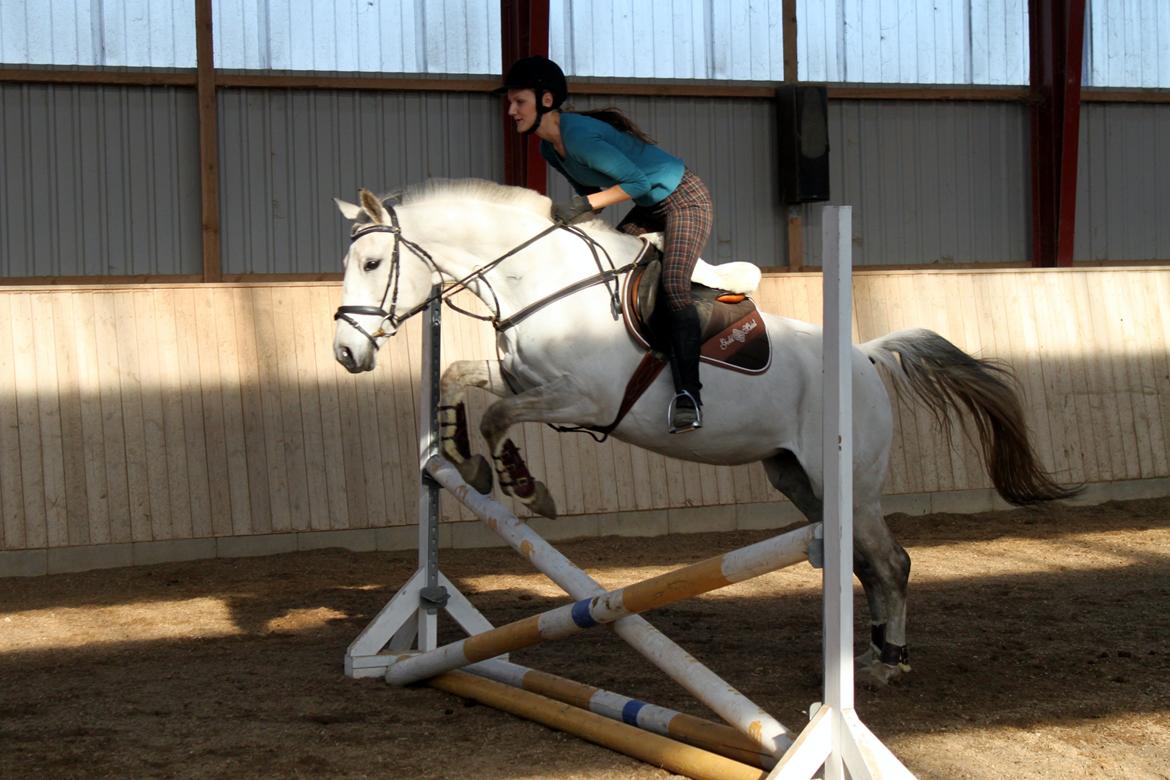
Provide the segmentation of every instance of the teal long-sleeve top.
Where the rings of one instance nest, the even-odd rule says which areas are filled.
[[[676,189],[684,174],[684,162],[655,145],[646,143],[598,119],[574,113],[561,113],[560,130],[566,156],[562,159],[549,141],[541,141],[540,150],[545,160],[567,178],[578,194],[585,195],[619,185],[638,205],[651,206],[663,200]]]

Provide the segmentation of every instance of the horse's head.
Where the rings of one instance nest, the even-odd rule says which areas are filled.
[[[353,222],[350,247],[344,259],[342,302],[335,315],[336,325],[334,344],[335,358],[351,373],[374,369],[376,352],[382,340],[393,336],[401,323],[425,304],[439,276],[433,262],[425,251],[402,236],[398,218],[393,206],[382,202],[368,190],[361,189],[359,206],[335,199],[342,214]]]

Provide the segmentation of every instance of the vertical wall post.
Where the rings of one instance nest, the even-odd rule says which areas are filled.
[[[549,0],[501,0],[502,65],[505,72],[515,60],[525,56],[538,55],[549,56]],[[501,111],[503,124],[505,184],[524,186],[542,193],[547,193],[547,169],[533,136],[524,136],[516,132],[513,122]]]
[[[199,131],[199,152],[202,223],[202,273],[204,282],[221,281],[218,161],[218,133],[217,98],[214,61],[212,0],[196,0],[195,7],[196,18],[197,92],[197,108]]]
[[[1074,249],[1081,80],[1083,58],[1085,15],[1085,0],[1029,0],[1029,27],[1031,62],[1030,80],[1032,93],[1031,128],[1032,222],[1032,263],[1037,266],[1072,266]]]

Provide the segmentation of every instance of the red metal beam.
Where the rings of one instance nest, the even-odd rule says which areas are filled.
[[[1075,230],[1078,148],[1085,17],[1085,0],[1029,0],[1031,58],[1030,82],[1033,95],[1031,119],[1032,217],[1032,263],[1036,266],[1072,266]]]
[[[501,0],[502,61],[505,72],[515,60],[525,56],[538,55],[548,56],[549,24],[549,0]],[[509,184],[525,186],[543,193],[547,192],[547,168],[539,153],[538,144],[534,137],[518,135],[513,124],[501,110],[503,124],[505,181]]]

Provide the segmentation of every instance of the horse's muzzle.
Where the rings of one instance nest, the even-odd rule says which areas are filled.
[[[336,360],[351,373],[360,373],[374,369],[375,352],[372,350],[367,351],[364,360],[360,360],[348,346],[342,345],[336,345],[334,351]]]

